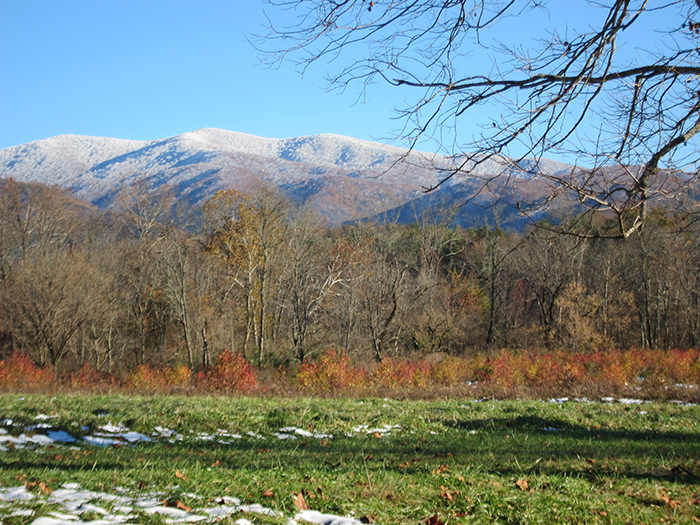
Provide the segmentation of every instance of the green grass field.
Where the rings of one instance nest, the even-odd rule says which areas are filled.
[[[104,510],[130,523],[166,523],[174,517],[141,510],[134,504],[129,512],[102,498],[105,494],[157,500],[170,508],[191,509],[189,517],[226,503],[225,496],[280,512],[275,515],[239,511],[223,517],[209,515],[199,523],[286,523],[298,511],[299,493],[310,509],[377,524],[538,523],[700,523],[700,407],[657,403],[509,401],[406,401],[375,399],[266,399],[262,398],[21,396],[2,395],[0,403],[0,518],[4,524],[59,523],[68,508],[54,497],[66,483],[103,495],[71,512],[83,522],[105,523]],[[39,437],[60,430],[77,440],[69,443],[41,443]],[[33,499],[11,499],[11,490],[24,486]],[[82,441],[108,439],[99,447]]]

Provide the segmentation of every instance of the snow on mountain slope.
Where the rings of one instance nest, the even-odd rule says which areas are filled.
[[[423,193],[424,188],[434,186],[446,171],[452,169],[459,160],[346,137],[328,134],[282,139],[264,138],[231,131],[206,128],[155,141],[138,141],[70,135],[63,135],[0,150],[0,178],[13,178],[20,181],[59,185],[103,208],[110,205],[119,187],[141,180],[154,187],[167,184],[175,188],[177,194],[194,204],[203,201],[219,189],[232,188],[249,192],[263,183],[274,184],[299,201],[305,202],[335,223],[375,214],[399,206]],[[452,179],[449,185],[483,174],[495,174],[504,167],[495,161],[487,161]]]
[[[271,139],[218,129],[203,129],[155,141],[136,141],[68,135],[54,137],[0,150],[0,177],[47,184],[57,184],[98,205],[107,206],[120,186],[140,179],[154,186],[169,184],[193,202],[201,201],[218,189],[232,187],[246,191],[263,181],[282,186],[289,192],[308,200],[316,192],[337,183],[347,191],[351,179],[363,179],[370,182],[356,187],[364,199],[376,189],[378,193],[392,193],[399,201],[436,181],[436,173],[430,169],[393,165],[407,152],[403,149],[335,135],[321,135],[284,139]],[[332,214],[332,192],[325,192],[325,213]],[[411,152],[411,158],[422,162],[424,155]],[[340,215],[353,216],[361,209]]]
[[[3,177],[14,177],[19,180],[61,184],[65,177],[87,170],[92,166],[115,156],[122,155],[139,147],[144,143],[140,141],[70,135],[62,135],[0,150],[0,171]]]

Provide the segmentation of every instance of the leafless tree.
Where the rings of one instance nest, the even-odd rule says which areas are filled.
[[[160,251],[158,260],[162,282],[162,287],[170,307],[172,317],[180,326],[186,350],[188,365],[192,368],[194,351],[193,334],[193,308],[191,303],[194,298],[192,293],[191,274],[192,255],[186,238],[174,238],[167,241]]]
[[[270,31],[260,45],[274,59],[292,58],[304,69],[315,62],[328,65],[330,85],[342,89],[355,82],[366,89],[377,81],[408,90],[406,107],[398,109],[404,124],[399,133],[413,149],[428,137],[439,141],[447,153],[454,154],[455,164],[441,182],[461,174],[481,179],[481,191],[506,192],[508,183],[518,172],[548,181],[550,197],[537,203],[519,202],[523,214],[530,214],[556,197],[573,197],[588,216],[603,212],[617,219],[616,229],[595,235],[626,238],[643,227],[652,204],[661,200],[682,210],[697,211],[697,203],[687,200],[687,189],[697,182],[699,154],[697,144],[700,127],[700,0],[626,0],[553,2],[545,0],[392,0],[373,2],[362,0],[269,0]],[[543,159],[555,156],[574,166],[564,171],[551,170]],[[297,18],[287,27],[279,23],[278,13],[294,13]],[[586,220],[572,225],[578,234],[586,236]],[[460,127],[476,122],[479,126],[464,137]],[[495,160],[501,170],[482,169]]]
[[[318,325],[318,320],[331,297],[338,294],[340,288],[346,281],[345,273],[349,263],[343,253],[333,247],[329,239],[325,237],[322,222],[309,211],[299,210],[292,217],[287,234],[285,262],[283,264],[281,283],[284,288],[284,306],[291,326],[289,330],[294,349],[295,357],[301,365],[309,353],[310,339]]]
[[[92,315],[95,277],[83,254],[75,252],[67,255],[55,250],[45,254],[39,254],[23,260],[14,267],[0,290],[0,312],[17,341],[40,365],[49,364],[56,367],[69,349],[68,344],[82,326],[88,322]]]
[[[130,316],[139,333],[139,362],[144,365],[147,360],[146,352],[148,336],[155,326],[159,332],[164,333],[165,314],[163,301],[157,300],[161,296],[158,269],[159,248],[164,242],[173,225],[173,203],[171,190],[167,186],[153,190],[143,183],[139,183],[122,188],[117,198],[115,211],[127,233],[128,243],[124,243],[121,255],[122,265],[118,278],[128,302]]]
[[[61,248],[71,240],[71,234],[78,223],[75,219],[76,207],[69,204],[69,197],[59,187],[28,183],[20,183],[10,179],[0,181],[0,263],[12,259],[23,259],[31,252],[38,250],[45,254],[53,248]]]

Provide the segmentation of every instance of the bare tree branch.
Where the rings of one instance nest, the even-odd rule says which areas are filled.
[[[377,80],[416,91],[415,103],[398,111],[404,122],[401,135],[412,150],[426,137],[454,137],[439,145],[455,159],[452,167],[436,166],[444,175],[441,182],[425,190],[432,191],[454,177],[479,178],[484,192],[495,183],[504,193],[517,173],[549,181],[552,193],[547,203],[571,194],[590,209],[619,215],[621,228],[616,234],[623,238],[642,227],[651,202],[672,199],[696,182],[700,155],[693,140],[697,133],[700,86],[700,1],[674,0],[659,2],[647,0],[573,1],[566,7],[581,18],[568,22],[572,28],[540,23],[557,4],[540,0],[396,0],[375,3],[359,0],[268,0],[273,13],[286,9],[298,14],[296,25],[286,28],[272,24],[263,46],[280,45],[269,53],[273,60],[293,59],[303,68],[319,61],[343,56],[349,65],[329,74],[330,86],[342,89],[356,82],[366,90]],[[546,157],[566,158],[574,167],[566,176],[535,169],[521,170],[524,159],[537,168]],[[460,132],[462,122],[473,128],[472,114],[480,115],[485,107],[494,117],[479,124],[480,131],[464,140]],[[514,39],[507,34],[520,22],[530,24],[533,37]],[[477,175],[477,167],[496,161],[502,168],[493,173]],[[535,207],[522,201],[521,207],[536,216]]]

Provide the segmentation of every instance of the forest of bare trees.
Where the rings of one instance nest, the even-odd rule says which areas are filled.
[[[313,359],[330,348],[343,348],[358,362],[378,361],[393,356],[420,356],[438,352],[466,356],[494,353],[502,348],[557,349],[575,352],[635,347],[662,348],[696,348],[700,340],[700,225],[660,211],[652,212],[646,227],[625,239],[566,236],[535,227],[522,235],[495,227],[463,229],[449,227],[449,218],[416,221],[413,225],[362,223],[331,228],[269,187],[249,196],[232,191],[219,192],[200,210],[181,210],[168,190],[149,191],[144,187],[125,188],[112,211],[98,211],[57,188],[0,180],[0,358],[19,348],[38,364],[53,365],[59,375],[88,363],[95,369],[121,374],[143,363],[167,366],[186,364],[195,370],[208,364],[226,348],[263,367],[292,366]],[[604,234],[612,219],[597,218],[596,230]]]

